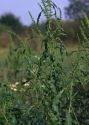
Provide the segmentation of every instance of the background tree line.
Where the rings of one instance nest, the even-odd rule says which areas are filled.
[[[82,39],[80,33],[80,31],[81,21],[84,20],[84,14],[85,12],[88,17],[89,17],[89,0],[69,0],[69,4],[66,8],[65,6],[65,11],[66,19],[64,22],[62,19],[62,26],[64,30],[64,34],[66,34],[66,35],[62,37],[62,40],[66,42],[68,42],[72,41],[74,44],[74,42],[78,42],[78,37],[79,35],[80,39]],[[17,18],[14,14],[10,13],[6,13],[0,17],[0,32],[2,32],[6,30],[7,28],[12,31],[20,35],[24,36],[29,34],[31,37],[32,40],[34,37],[34,33],[32,31],[33,24],[32,24],[29,26],[24,26],[18,17]],[[41,28],[43,35],[46,31],[45,30],[45,23],[47,22],[42,22],[39,27],[40,27],[40,30]],[[54,18],[52,21],[52,29],[55,30],[56,21]]]

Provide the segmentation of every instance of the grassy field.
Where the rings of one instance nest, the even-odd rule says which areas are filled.
[[[0,48],[0,82],[4,82],[6,80],[5,76],[6,77],[7,72],[6,59],[7,61],[8,49],[6,48]]]
[[[7,57],[9,53],[9,48],[0,48],[0,81],[3,82],[5,81],[5,79],[7,72],[7,64],[6,66],[7,61]],[[76,44],[72,44],[74,43],[65,45],[68,52],[77,50],[78,49],[78,45]],[[37,53],[39,53],[38,51]],[[66,63],[67,63],[67,62],[66,61]]]

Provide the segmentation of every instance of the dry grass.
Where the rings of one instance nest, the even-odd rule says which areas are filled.
[[[0,55],[6,55],[8,52],[8,48],[0,48]]]
[[[5,61],[7,57],[8,52],[8,48],[0,48],[0,82],[4,82],[6,78],[4,77],[6,77],[7,67],[6,66]]]

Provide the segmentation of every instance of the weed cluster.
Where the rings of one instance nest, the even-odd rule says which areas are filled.
[[[30,13],[29,13],[35,25],[35,29],[34,32],[38,33],[39,37],[41,37],[42,41],[42,52],[38,53],[32,51],[29,45],[26,41],[22,42],[18,48],[12,48],[11,46],[10,53],[8,59],[8,84],[0,84],[0,122],[1,125],[88,125],[89,123],[89,98],[88,100],[89,94],[88,95],[89,87],[89,52],[88,37],[79,47],[77,51],[73,51],[69,52],[63,44],[60,38],[60,35],[63,34],[63,31],[61,23],[61,12],[59,8],[50,0],[41,0],[42,4],[39,4],[41,11],[37,19],[36,23],[34,19]],[[39,28],[39,23],[41,14],[44,14],[47,20],[45,28],[46,28],[46,32],[44,38]],[[51,18],[55,18],[57,22],[55,31],[52,31],[51,22]],[[86,29],[85,28],[81,30],[84,36]],[[88,21],[88,19],[85,20]]]

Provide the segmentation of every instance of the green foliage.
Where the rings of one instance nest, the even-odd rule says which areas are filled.
[[[22,29],[22,24],[19,19],[20,18],[18,18],[14,15],[11,13],[7,13],[3,15],[0,17],[0,25],[3,25],[5,28],[5,26],[8,27],[13,31],[17,33],[20,33]]]
[[[88,35],[89,29],[89,19],[85,13],[84,12],[84,17],[85,17],[83,21],[81,22],[82,26],[81,24],[82,27],[80,27],[82,35],[84,39],[84,41],[87,41],[88,43],[89,37],[89,33]]]
[[[63,21],[62,24],[64,31],[66,35],[62,37],[61,37],[63,41],[64,41],[64,40],[69,42],[70,41],[76,41],[74,42],[78,44],[78,39],[77,35],[79,35],[79,36],[82,41],[82,37],[80,29],[81,24],[81,20],[72,20],[70,21]]]
[[[84,11],[87,15],[88,17],[89,15],[89,1],[87,0],[69,0],[69,4],[68,7],[65,8],[65,13],[69,18],[76,19],[80,19],[84,17],[83,13]]]
[[[0,124],[5,125],[5,124],[10,125],[89,125],[89,98],[88,100],[89,94],[88,95],[89,87],[89,50],[88,39],[79,47],[77,51],[73,51],[69,52],[63,44],[60,38],[62,32],[62,28],[60,18],[56,15],[60,15],[60,9],[50,0],[42,0],[42,5],[39,5],[42,10],[39,15],[36,22],[30,13],[29,13],[31,17],[35,24],[35,30],[41,38],[41,32],[39,28],[39,23],[42,12],[46,16],[47,22],[45,26],[46,32],[42,39],[43,46],[42,48],[42,52],[38,53],[32,51],[27,41],[22,42],[20,38],[20,44],[17,49],[11,46],[10,53],[8,59],[8,84],[0,84],[0,99],[1,97],[0,106],[0,115],[1,113],[0,120]],[[55,31],[51,29],[51,20],[54,15],[57,22]],[[80,31],[84,31],[83,34],[87,35],[85,31],[88,30],[85,28]]]

